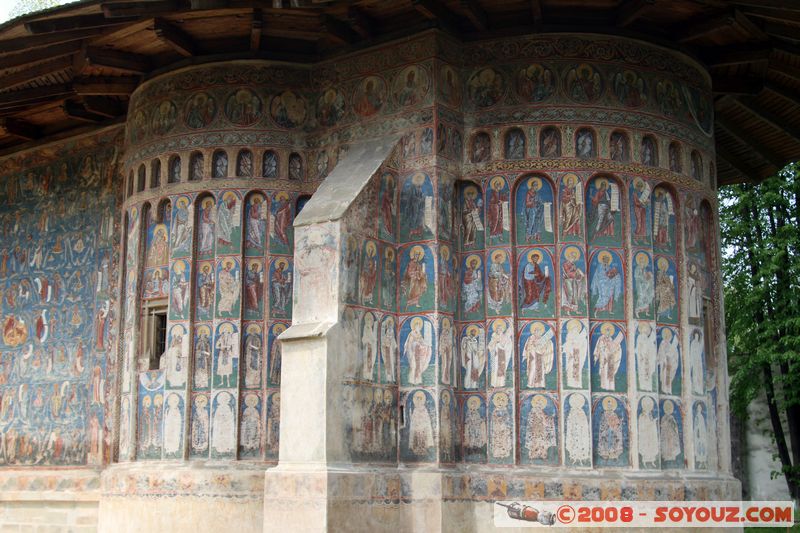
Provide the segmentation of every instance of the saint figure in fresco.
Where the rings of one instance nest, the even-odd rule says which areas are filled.
[[[592,277],[591,284],[591,289],[592,295],[595,299],[594,308],[595,315],[602,313],[613,313],[615,304],[622,295],[622,277],[621,273],[616,266],[612,264],[612,257],[610,253],[605,251],[600,253],[597,268]]]
[[[369,304],[373,303],[374,295],[374,291],[376,284],[378,271],[377,250],[374,242],[369,242],[366,247],[366,256],[360,274],[360,284],[361,302],[365,304]]]
[[[475,242],[478,230],[478,225],[480,222],[480,213],[482,206],[482,201],[477,195],[477,189],[473,186],[469,186],[464,190],[463,199],[464,204],[463,206],[461,219],[462,225],[462,242],[464,246],[472,246]]]
[[[647,220],[647,211],[650,201],[650,187],[641,179],[637,177],[634,181],[633,208],[634,216],[634,238],[638,241],[646,239],[648,227]]]
[[[591,464],[591,450],[589,420],[583,408],[586,401],[582,395],[578,394],[571,394],[568,400],[570,408],[565,421],[565,448],[571,464],[578,465],[587,466]]]
[[[462,290],[463,312],[469,314],[480,312],[482,306],[483,284],[479,257],[476,255],[470,257],[467,261],[467,268],[464,274],[462,285]]]
[[[455,349],[455,343],[454,334],[450,319],[443,318],[439,338],[439,353],[441,368],[440,380],[442,384],[450,385],[452,380],[453,364],[453,360]]]
[[[540,197],[539,192],[542,186],[542,182],[540,178],[532,178],[528,180],[528,188],[525,198],[524,210],[525,226],[526,242],[540,242],[542,234],[545,230],[544,210],[545,206]]]
[[[505,183],[501,177],[496,177],[490,181],[491,187],[489,192],[488,209],[487,215],[490,239],[502,239],[504,228],[504,207],[509,200],[508,193],[503,190]]]
[[[411,320],[411,329],[405,341],[403,349],[405,357],[409,364],[408,381],[411,384],[421,384],[423,375],[429,366],[432,353],[432,339],[426,335],[427,331],[423,332],[423,318],[416,317]]]
[[[640,412],[637,419],[638,423],[639,447],[639,452],[641,459],[642,466],[648,468],[658,468],[659,445],[658,436],[658,416],[653,414],[655,401],[650,397],[646,396],[642,398],[640,405]]]
[[[277,340],[277,336],[285,330],[285,325],[279,324],[274,327],[273,332],[276,338],[272,342],[269,359],[269,380],[272,385],[280,385],[281,381],[282,351],[281,341]]]
[[[612,237],[616,234],[614,226],[615,222],[611,204],[612,198],[611,187],[608,181],[604,179],[600,179],[597,183],[597,187],[591,198],[591,212],[589,228],[590,228],[592,239],[603,236]]]
[[[505,268],[506,251],[498,250],[491,255],[491,264],[487,275],[488,301],[489,308],[496,313],[501,313],[503,306],[511,301],[511,279]]]
[[[545,327],[541,322],[536,322],[530,325],[530,335],[526,341],[523,350],[522,359],[526,362],[527,368],[527,384],[528,388],[545,388],[546,384],[546,376],[553,370],[554,352],[552,339],[554,333],[550,330],[545,331]]]
[[[288,260],[282,258],[277,261],[273,272],[271,278],[273,305],[273,310],[276,311],[284,312],[291,299],[291,286],[292,288],[291,274],[288,270]]]
[[[463,385],[465,389],[473,389],[478,388],[485,366],[485,349],[483,336],[479,334],[478,326],[468,326],[467,333],[461,340],[462,366],[464,370],[464,376]]]
[[[421,391],[416,391],[412,397],[412,404],[409,416],[409,448],[414,455],[421,457],[427,456],[429,448],[434,446],[433,426],[431,416],[427,406],[425,393]]]
[[[604,390],[611,391],[615,390],[615,379],[622,360],[622,344],[624,341],[624,334],[620,331],[614,336],[615,327],[610,323],[606,323],[601,326],[601,334],[597,340],[594,351],[594,359],[598,366],[598,372],[600,380],[600,388]]]
[[[616,461],[621,455],[623,451],[623,421],[616,412],[618,403],[616,399],[612,397],[607,397],[602,400],[599,427],[599,431],[597,439],[597,454],[602,458],[611,461]]]
[[[421,246],[416,246],[411,249],[410,256],[401,284],[401,289],[406,298],[406,312],[412,306],[419,308],[421,299],[428,289],[428,284],[424,251]]]
[[[546,305],[549,299],[550,293],[552,288],[549,270],[546,265],[543,270],[540,265],[542,258],[542,252],[538,250],[533,250],[528,255],[528,262],[523,269],[521,293],[522,292],[522,310],[536,310],[541,306]]]
[[[249,333],[246,338],[244,346],[244,351],[247,364],[245,372],[245,386],[249,388],[257,388],[260,386],[261,376],[261,339],[259,335],[255,333]]]
[[[580,250],[576,247],[569,247],[564,254],[566,261],[562,262],[561,269],[562,290],[561,301],[562,312],[577,314],[586,301],[586,275],[576,263],[580,258]]]
[[[654,212],[654,236],[655,244],[660,248],[666,248],[672,246],[670,231],[670,221],[672,213],[671,196],[667,192],[662,189],[657,189],[655,193]]]
[[[658,350],[657,354],[659,366],[659,374],[662,392],[667,393],[672,393],[673,386],[673,382],[677,374],[679,362],[679,352],[678,341],[675,337],[672,330],[668,328],[663,328],[661,332],[661,341],[658,346]]]
[[[263,199],[260,195],[255,195],[252,200],[247,215],[246,248],[262,249],[264,244],[266,213],[266,205]]]
[[[537,460],[546,460],[550,449],[557,446],[556,427],[556,420],[554,416],[545,412],[547,401],[545,397],[541,395],[535,395],[531,400],[531,408],[528,414],[526,425],[526,430],[524,444],[527,451],[528,459],[532,461]]]
[[[693,427],[694,431],[695,461],[697,464],[705,467],[708,461],[708,428],[701,404],[697,403],[695,406]]]
[[[260,263],[254,261],[249,265],[250,267],[245,274],[245,306],[249,311],[258,312],[260,309],[261,300],[263,292],[263,276],[260,267]]]
[[[201,253],[209,253],[213,251],[214,239],[214,212],[213,201],[209,198],[203,200],[199,223],[199,232],[200,236],[198,244],[198,251]]]
[[[655,298],[657,303],[657,314],[658,318],[672,319],[673,312],[676,305],[674,277],[669,273],[669,265],[668,260],[662,257],[657,260],[658,270],[656,276]]]
[[[238,301],[239,295],[238,272],[233,271],[233,261],[226,261],[223,268],[219,273],[219,293],[220,297],[217,308],[219,313],[231,313]]]
[[[384,180],[385,187],[381,197],[381,215],[386,232],[390,235],[394,235],[395,207],[395,178],[390,174],[386,174]]]
[[[389,316],[383,320],[381,328],[380,343],[381,356],[386,383],[394,383],[395,379],[395,367],[397,360],[397,344],[395,328],[395,322],[393,317]]]
[[[200,327],[198,333],[195,348],[194,388],[204,388],[208,386],[209,374],[211,359],[211,344],[207,327]]]
[[[199,293],[198,306],[206,313],[210,313],[211,306],[214,298],[215,282],[214,275],[209,264],[204,264],[200,273],[198,276],[198,285]]]
[[[509,402],[508,395],[502,392],[495,394],[492,398],[492,402],[494,406],[491,416],[491,456],[496,459],[501,459],[510,457],[513,450],[513,416],[508,406]]]
[[[498,320],[493,323],[493,332],[487,347],[489,353],[491,374],[490,375],[490,387],[504,387],[506,384],[509,365],[513,356],[513,332],[507,325],[505,321]]]
[[[583,326],[581,322],[577,320],[570,320],[567,324],[567,333],[562,348],[565,358],[565,370],[567,386],[571,388],[583,388],[583,370],[586,362],[587,354],[587,344]]]
[[[473,453],[480,453],[483,447],[486,443],[486,437],[487,433],[485,421],[481,414],[480,409],[481,404],[480,399],[476,396],[470,396],[466,403],[466,413],[464,419],[464,446],[468,454]]]
[[[579,182],[577,176],[573,174],[568,174],[564,179],[564,185],[561,192],[560,199],[560,224],[562,233],[564,237],[573,236],[580,236],[582,231],[581,227],[582,223],[582,194],[578,190]]]
[[[411,179],[411,185],[407,193],[403,195],[401,209],[403,213],[403,217],[407,220],[409,231],[408,235],[409,239],[421,238],[425,231],[425,205],[427,196],[423,188],[426,179],[424,174],[420,173],[416,173]]]
[[[288,246],[289,242],[289,236],[288,232],[291,228],[292,214],[292,210],[288,195],[285,193],[278,193],[275,198],[276,202],[276,210],[274,216],[274,231],[277,238],[283,245]]]
[[[233,375],[234,369],[234,359],[237,355],[236,339],[233,328],[229,323],[220,327],[219,331],[219,335],[216,341],[215,346],[218,355],[217,362],[216,375],[220,377],[224,388],[231,386],[231,380],[236,379]]]
[[[671,400],[665,400],[663,406],[663,412],[660,423],[661,445],[662,456],[664,461],[675,461],[681,453],[681,438],[678,423],[675,417],[674,412],[675,405]]]
[[[635,257],[634,277],[635,293],[635,308],[634,313],[638,319],[643,312],[646,316],[650,311],[654,296],[654,282],[653,275],[650,268],[650,260],[646,253],[638,253]]]
[[[653,391],[653,381],[657,368],[656,339],[656,334],[655,330],[651,324],[646,322],[640,322],[638,325],[638,333],[635,343],[635,348],[639,389],[645,391]]]
[[[689,354],[691,377],[692,389],[695,394],[705,394],[704,370],[703,368],[704,350],[703,334],[700,329],[693,329],[689,343]]]

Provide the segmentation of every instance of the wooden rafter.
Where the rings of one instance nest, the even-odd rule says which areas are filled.
[[[752,115],[762,121],[792,137],[795,142],[800,143],[800,129],[784,119],[758,105],[751,99],[737,98],[733,100],[736,105],[744,109]]]
[[[787,77],[792,79],[795,81],[800,81],[800,68],[789,64],[782,61],[770,61],[769,66],[770,70]]]
[[[106,78],[96,77],[87,77],[89,78],[74,79],[73,84],[75,93],[84,96],[127,96],[131,94],[138,85],[139,81],[138,77],[110,77]]]
[[[342,45],[347,45],[355,43],[359,38],[358,34],[346,23],[330,15],[322,14],[320,17],[320,24],[325,35],[331,40]]]
[[[38,127],[25,121],[14,118],[6,117],[4,118],[0,118],[0,132],[6,135],[25,141],[35,140],[41,136],[41,132]]]
[[[17,53],[24,53],[36,49],[44,47],[49,47],[63,43],[88,39],[101,34],[103,29],[90,29],[39,35],[8,39],[0,41],[0,56]]]
[[[25,27],[28,32],[33,35],[68,31],[73,30],[82,30],[98,28],[104,28],[135,21],[137,17],[126,17],[110,19],[101,14],[94,14],[92,15],[78,15],[44,19],[26,22]]]
[[[767,80],[764,85],[765,89],[779,96],[788,101],[793,105],[800,108],[800,94],[793,90],[788,89],[776,83]]]
[[[415,10],[426,18],[435,22],[443,29],[452,33],[458,33],[460,26],[459,22],[455,15],[445,6],[437,0],[412,0],[412,4]]]
[[[712,90],[714,94],[723,95],[756,95],[763,89],[764,83],[762,78],[719,77],[718,77],[712,77]]]
[[[160,18],[153,19],[153,30],[157,38],[171,47],[180,54],[186,57],[190,57],[195,55],[195,45],[190,37],[182,30]]]
[[[373,38],[373,22],[364,12],[364,11],[355,6],[349,6],[347,14],[347,19],[353,30],[361,36],[361,38],[367,40]]]
[[[647,12],[649,8],[655,4],[656,0],[627,0],[618,8],[617,17],[617,25],[621,27],[625,27],[630,25],[640,18],[643,14]]]
[[[489,24],[487,16],[485,12],[477,2],[476,0],[461,0],[461,8],[466,17],[471,23],[475,30],[484,31],[488,29]]]
[[[160,1],[142,1],[116,2],[100,4],[105,18],[145,17],[151,17],[156,14],[169,13],[179,10],[181,6],[180,2],[176,0],[164,0]]]
[[[83,104],[87,111],[109,118],[114,118],[120,116],[124,113],[124,107],[119,101],[112,98],[100,96],[91,96],[83,98]]]
[[[723,161],[735,171],[741,175],[742,181],[754,178],[758,173],[749,166],[748,164],[739,157],[729,151],[723,144],[718,142],[715,148],[717,158]]]
[[[3,75],[0,79],[0,87],[5,89],[14,87],[28,83],[39,79],[45,76],[68,69],[72,66],[72,58],[69,56],[64,56],[51,61],[42,62],[15,72]]]
[[[747,64],[763,64],[768,62],[773,49],[769,43],[753,45],[739,45],[724,47],[714,47],[705,54],[706,62],[709,67],[724,67]]]
[[[88,67],[100,67],[120,73],[141,75],[149,71],[152,67],[149,57],[136,54],[109,49],[89,47],[85,47],[76,55],[74,63],[75,67],[75,72],[79,73]]]
[[[772,167],[776,169],[783,167],[784,163],[783,159],[766,146],[759,141],[749,132],[743,129],[737,124],[730,121],[723,115],[718,114],[715,120],[715,123],[761,158],[765,162]]]
[[[260,9],[254,9],[251,22],[250,35],[250,50],[254,52],[260,50],[261,45],[263,25],[264,25],[262,13]]]
[[[529,10],[532,22],[535,27],[541,26],[543,19],[543,13],[542,9],[541,0],[530,0],[530,5]]]
[[[0,107],[18,105],[34,101],[38,102],[59,97],[67,96],[75,93],[74,89],[71,84],[58,84],[0,93]]]
[[[65,56],[72,55],[80,51],[82,46],[78,40],[69,42],[44,48],[39,48],[19,53],[4,56],[0,56],[0,70],[4,70],[31,64],[41,61],[51,60]]]
[[[104,122],[108,117],[87,110],[85,106],[80,103],[73,101],[66,101],[62,107],[65,114],[69,118],[83,122],[94,123]]]

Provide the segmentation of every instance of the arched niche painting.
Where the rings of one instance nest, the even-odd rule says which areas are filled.
[[[487,408],[485,399],[482,395],[472,394],[465,397],[463,401],[462,412],[462,421],[463,433],[462,437],[463,455],[464,461],[470,463],[481,463],[486,461],[486,454],[488,441],[487,414]]]
[[[485,241],[485,228],[483,211],[483,195],[480,186],[471,182],[457,182],[459,213],[458,217],[460,250],[465,251],[483,249]]]
[[[710,444],[709,437],[709,427],[708,410],[706,404],[701,401],[695,401],[692,410],[693,416],[692,421],[694,448],[694,455],[695,469],[700,470],[707,470],[709,467]]]
[[[662,186],[658,186],[654,189],[653,196],[653,246],[655,251],[659,253],[674,254],[676,249],[676,207],[674,197],[670,190]]]
[[[248,195],[245,201],[245,229],[244,250],[245,256],[252,257],[256,257],[263,256],[266,248],[267,234],[267,224],[269,208],[266,196],[260,193],[253,193]]]
[[[263,153],[262,160],[262,176],[265,178],[274,179],[278,177],[279,167],[279,158],[275,151],[268,150]]]
[[[592,467],[592,441],[590,425],[590,403],[585,395],[578,393],[571,393],[565,397],[563,410],[564,424],[564,464],[573,467]]]
[[[625,332],[621,324],[613,322],[602,322],[600,323],[592,323],[590,342],[592,367],[592,390],[600,392],[618,392],[623,393],[627,391],[627,348]]]
[[[510,225],[511,225],[509,204],[510,200],[509,186],[506,180],[503,176],[497,175],[488,180],[488,185],[486,193],[486,237],[490,246],[509,243],[510,237]]]
[[[486,337],[485,330],[482,324],[477,323],[466,325],[460,330],[459,343],[461,363],[461,384],[463,389],[468,390],[481,390],[486,388]]]
[[[691,154],[691,175],[693,179],[697,181],[702,182],[704,177],[703,174],[703,164],[702,157],[699,152],[695,150]]]
[[[242,149],[237,153],[236,168],[236,177],[252,177],[254,174],[254,166],[253,153],[247,149]]]
[[[488,256],[489,265],[486,268],[486,298],[487,304],[486,311],[489,316],[506,316],[511,314],[513,293],[513,286],[511,272],[511,262],[510,264],[511,252],[509,249],[493,249]]]
[[[400,257],[400,309],[404,312],[418,312],[432,310],[434,305],[434,278],[435,266],[432,252],[427,245],[413,245],[405,248]]]
[[[242,230],[241,226],[242,222],[242,200],[240,194],[235,191],[224,191],[221,195],[216,207],[216,255],[231,254],[237,254],[241,252],[242,244],[242,240],[241,236]]]
[[[520,403],[520,459],[523,464],[542,465],[558,465],[560,461],[558,418],[559,420],[558,406],[553,395],[547,394],[530,394],[522,396]]]
[[[172,224],[171,235],[171,248],[170,252],[172,258],[184,257],[188,257],[191,252],[193,224],[192,209],[192,198],[189,196],[179,196],[173,200]]]
[[[562,316],[587,316],[587,302],[588,298],[587,293],[588,284],[587,265],[582,247],[568,245],[561,248],[559,264],[561,289],[560,294],[560,312]]]
[[[400,457],[402,461],[412,463],[421,463],[432,462],[436,460],[436,446],[435,435],[437,435],[436,414],[437,410],[435,401],[428,391],[419,389],[401,393],[401,402],[404,407],[405,417],[401,424],[400,435]]]
[[[379,233],[381,238],[391,241],[394,241],[397,229],[397,179],[396,175],[390,172],[384,172],[381,176],[379,195],[379,207],[380,211],[379,222]]]
[[[183,454],[183,433],[184,405],[183,394],[176,392],[170,392],[166,397],[164,411],[164,436],[163,440],[164,454],[164,458],[172,458],[170,459],[182,458]]]
[[[472,163],[485,163],[491,159],[491,138],[487,132],[478,132],[473,135],[470,148],[470,159]]]
[[[656,267],[655,276],[655,296],[656,320],[660,323],[673,324],[677,325],[679,317],[678,298],[678,293],[679,281],[676,266],[673,260],[664,256],[657,256],[655,260]]]
[[[596,396],[593,401],[592,416],[593,442],[593,462],[595,467],[624,467],[629,465],[629,425],[627,400],[617,396],[607,395],[603,396]]]
[[[213,258],[215,249],[216,239],[215,235],[216,225],[215,221],[216,215],[215,201],[213,197],[209,195],[199,196],[196,202],[197,206],[196,237],[196,242],[197,258],[202,259]]]
[[[657,330],[656,326],[653,322],[645,321],[636,321],[634,324],[634,354],[636,362],[636,381],[638,390],[646,392],[658,392],[658,375],[657,338]]]
[[[286,191],[278,191],[272,195],[269,207],[270,216],[268,224],[269,234],[269,245],[270,253],[287,255],[292,253],[293,247],[293,231],[292,222],[294,217],[292,209],[293,200]]]
[[[169,158],[168,173],[168,183],[176,183],[180,182],[181,176],[181,159],[178,155],[174,155]]]
[[[669,167],[671,171],[677,173],[681,173],[683,169],[682,154],[681,147],[678,142],[671,142],[668,149],[669,163]]]
[[[383,309],[393,311],[396,305],[397,273],[398,268],[397,264],[395,248],[387,244],[382,250],[383,259],[381,262],[381,289],[380,304]],[[455,282],[453,279],[453,290],[455,286]],[[442,256],[440,251],[440,261]]]
[[[524,159],[526,152],[526,138],[524,132],[519,128],[512,128],[506,132],[504,146],[504,155],[506,159]]]
[[[267,394],[266,407],[267,414],[265,428],[265,455],[268,460],[277,460],[279,451],[280,421],[280,391]]]
[[[597,158],[597,143],[596,136],[593,130],[588,128],[581,128],[575,134],[575,149],[576,157],[583,159]]]
[[[589,368],[588,364],[589,346],[588,337],[589,333],[588,322],[584,319],[570,319],[561,322],[561,358],[563,382],[562,386],[566,389],[576,389],[587,390],[589,386]]]
[[[439,382],[443,385],[456,385],[457,381],[456,377],[459,373],[459,366],[458,350],[456,344],[456,336],[453,322],[449,316],[441,317],[439,329],[438,357],[439,367]]]
[[[260,457],[261,453],[262,431],[263,426],[262,421],[262,399],[260,394],[256,392],[249,392],[244,394],[241,401],[239,417],[239,443],[238,450],[240,459],[254,459]]]
[[[554,222],[555,214],[555,205],[553,187],[549,179],[542,176],[530,176],[521,178],[516,190],[515,201],[516,243],[533,245],[540,244],[552,244],[555,240]]]
[[[404,216],[400,218],[400,242],[406,242],[427,239],[433,237],[434,211],[434,201],[433,188],[430,177],[426,173],[418,172],[404,178],[400,194],[400,209]]]
[[[189,181],[201,181],[204,177],[204,157],[202,153],[198,152],[193,152],[190,157],[189,174]]]
[[[584,201],[583,184],[580,178],[574,173],[567,173],[560,179],[558,216],[559,222],[559,241],[564,242],[570,242],[583,243],[584,209]]]
[[[615,250],[598,250],[593,252],[590,259],[589,270],[590,282],[589,286],[590,294],[590,317],[602,319],[624,319],[624,304],[625,270],[620,256]]]
[[[637,412],[638,442],[639,464],[641,469],[660,469],[660,445],[658,428],[659,426],[659,408],[657,400],[651,396],[642,396],[639,401]]]
[[[590,245],[599,245],[622,246],[622,217],[621,212],[622,192],[619,185],[615,180],[604,177],[596,177],[589,181],[586,192],[587,228]]]
[[[630,159],[630,144],[627,135],[623,132],[616,131],[611,133],[609,144],[610,158],[615,161],[620,162],[628,162]]]
[[[553,259],[550,251],[544,248],[536,248],[521,251],[518,256],[517,305],[521,316],[527,318],[546,318],[555,316],[555,297],[553,293],[554,285],[554,276]]]
[[[542,129],[540,136],[539,154],[541,158],[560,158],[562,153],[561,136],[560,132],[557,127],[551,126]]]
[[[489,445],[488,454],[490,463],[501,464],[514,464],[514,427],[515,423],[513,407],[512,394],[503,391],[493,393],[489,400]]]
[[[519,337],[519,349],[520,387],[524,389],[537,390],[549,390],[554,391],[558,389],[558,371],[556,345],[556,332],[553,323],[541,321],[536,321],[523,324]]]
[[[212,178],[225,178],[228,174],[228,158],[227,153],[223,150],[217,150],[213,153],[212,160]]]
[[[667,326],[657,328],[657,356],[659,371],[659,389],[662,394],[673,395],[680,395],[682,383],[682,372],[683,364],[681,356],[680,343],[677,329]]]
[[[488,379],[489,388],[503,388],[513,386],[514,362],[514,331],[513,326],[507,319],[496,319],[488,323],[487,328]]]
[[[659,423],[661,447],[662,469],[681,469],[685,468],[684,460],[683,439],[683,418],[680,401],[671,399],[662,399],[660,402],[660,425]]]
[[[640,150],[641,163],[646,166],[654,167],[658,166],[658,155],[657,144],[655,140],[652,136],[647,135],[642,138]]]
[[[652,214],[653,204],[651,200],[652,189],[649,183],[640,177],[635,177],[631,183],[630,192],[631,228],[632,244],[647,247],[651,245]]]
[[[436,346],[434,325],[428,317],[422,316],[410,316],[403,321],[400,328],[400,376],[402,385],[433,385],[435,378],[435,350]]]

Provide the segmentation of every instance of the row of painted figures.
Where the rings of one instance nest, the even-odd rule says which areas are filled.
[[[509,319],[495,319],[487,323],[453,324],[448,316],[441,319],[437,330],[430,318],[423,316],[407,317],[400,321],[399,335],[395,316],[346,308],[343,321],[345,352],[354,356],[348,359],[346,374],[352,381],[390,384],[399,383],[404,386],[441,384],[471,390],[514,386],[517,368],[519,388],[556,391],[560,388],[616,392],[628,391],[628,375],[635,373],[635,390],[680,396],[685,375],[688,391],[701,395],[714,388],[715,372],[707,363],[703,329],[692,326],[682,358],[682,340],[678,329],[645,321],[634,322],[634,330],[628,334],[619,322],[590,322],[579,319],[562,320],[559,327],[548,321],[519,322],[517,336]],[[627,355],[629,334],[633,351],[630,361]]]
[[[441,392],[438,407],[430,392],[420,389],[401,393],[401,404],[405,407],[398,419],[395,393],[390,389],[356,386],[345,391],[348,408],[348,442],[353,459],[358,461],[395,462],[398,456],[403,462],[434,462],[438,459],[444,463],[464,462],[508,464],[559,465],[578,467],[626,466],[630,464],[630,433],[634,427],[638,434],[639,468],[685,468],[684,411],[679,400],[641,396],[635,421],[630,421],[627,400],[616,396],[594,396],[591,407],[587,396],[578,392],[567,395],[561,408],[555,396],[544,394],[525,394],[519,398],[520,426],[515,430],[514,393],[507,391],[496,391],[488,401],[482,394],[454,394],[447,390]],[[691,435],[695,469],[708,469],[711,440],[707,407],[704,401],[695,401],[691,410]]]

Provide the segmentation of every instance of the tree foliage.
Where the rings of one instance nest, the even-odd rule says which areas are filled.
[[[720,191],[721,206],[720,211],[729,364],[731,378],[730,397],[732,410],[741,418],[745,418],[747,406],[762,393],[766,396],[770,419],[784,474],[792,496],[797,499],[800,494],[800,362],[800,163],[794,163],[763,182],[734,185]]]

